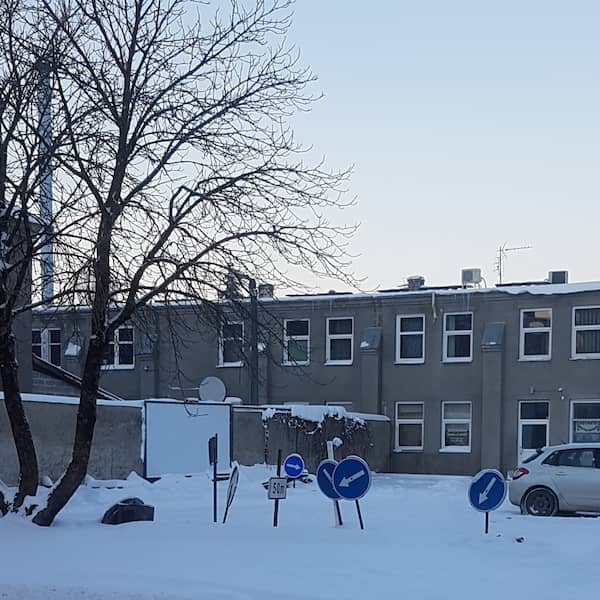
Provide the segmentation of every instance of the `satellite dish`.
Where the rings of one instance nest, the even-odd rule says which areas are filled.
[[[199,386],[199,397],[202,402],[223,402],[226,396],[226,390],[225,385],[222,380],[217,377],[209,376],[202,380]]]

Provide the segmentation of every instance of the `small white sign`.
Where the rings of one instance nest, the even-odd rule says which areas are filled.
[[[268,499],[272,500],[279,499],[285,499],[287,491],[287,477],[273,477],[269,479],[268,495]]]

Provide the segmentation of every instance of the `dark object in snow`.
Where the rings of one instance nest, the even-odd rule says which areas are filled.
[[[146,505],[140,498],[134,497],[132,498],[127,498],[114,505],[107,510],[102,518],[101,522],[105,524],[113,524],[115,525],[129,522],[142,521],[154,521],[154,507],[150,505]]]
[[[525,539],[524,537],[519,537],[515,538],[515,540],[517,543],[522,543],[526,540]]]

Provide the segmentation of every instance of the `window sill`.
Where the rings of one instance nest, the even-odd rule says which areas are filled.
[[[283,362],[282,361],[281,366],[288,367],[296,367],[307,366],[311,363],[308,361],[306,362]]]
[[[446,448],[441,448],[439,449],[439,453],[453,453],[466,454],[471,453],[471,448],[469,447],[444,447]]]
[[[551,360],[551,356],[539,356],[535,355],[537,356],[520,356],[518,360],[520,362],[547,362]]]
[[[397,448],[393,449],[393,453],[397,454],[408,453],[422,453],[424,448],[420,447],[421,448],[416,447],[412,448],[411,447],[408,447],[404,448]]]
[[[571,355],[570,360],[574,361],[585,360],[599,360],[600,358],[600,354],[589,354],[587,355],[572,356]]]
[[[135,365],[102,365],[100,369],[104,371],[121,370],[133,370],[135,367]]]
[[[227,363],[217,364],[216,367],[219,368],[230,368],[243,367],[245,363],[241,362],[237,362],[235,363]]]
[[[445,364],[464,363],[468,363],[473,361],[473,357],[470,357],[466,358],[445,358],[441,361]]]
[[[338,361],[333,360],[335,361],[329,360],[331,361],[327,361],[323,364],[326,366],[349,366],[353,364],[352,360],[346,361],[348,360]]]
[[[396,365],[408,365],[425,364],[425,360],[423,359],[399,359],[401,360],[397,360],[393,363]]]

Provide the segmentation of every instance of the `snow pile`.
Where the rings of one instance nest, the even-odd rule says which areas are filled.
[[[285,413],[293,417],[320,424],[327,418],[332,418],[338,420],[345,419],[353,421],[363,425],[366,421],[356,413],[348,412],[343,406],[329,405],[285,404],[287,405],[272,405],[262,411],[262,420],[266,421],[273,418],[278,413]]]

